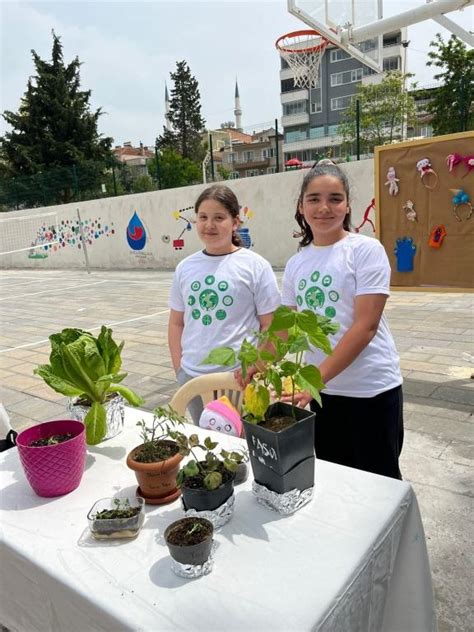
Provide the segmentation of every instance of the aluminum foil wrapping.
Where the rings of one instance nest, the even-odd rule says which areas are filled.
[[[171,567],[175,574],[181,577],[188,578],[195,578],[209,574],[212,570],[214,562],[214,554],[216,547],[215,541],[213,541],[209,557],[204,564],[200,565],[182,564],[171,558]]]
[[[304,490],[294,489],[282,494],[277,493],[270,490],[268,488],[253,481],[252,486],[252,491],[258,502],[282,515],[288,515],[293,513],[312,500],[314,486]]]
[[[121,432],[124,426],[124,400],[122,396],[118,395],[104,404],[106,412],[106,423],[107,427],[106,434],[102,441],[112,438]],[[83,405],[76,404],[74,399],[70,399],[68,405],[68,410],[71,414],[71,418],[83,422],[91,407]]]
[[[235,499],[235,494],[233,493],[228,499],[228,500],[216,509],[212,510],[198,511],[192,508],[188,509],[185,509],[183,499],[181,497],[181,503],[186,516],[187,517],[198,517],[207,519],[213,524],[214,530],[218,530],[230,520],[233,514]]]

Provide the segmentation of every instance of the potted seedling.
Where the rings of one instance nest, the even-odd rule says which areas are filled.
[[[105,498],[96,502],[91,509],[88,514],[89,527],[92,535],[95,539],[123,539],[136,537],[142,527],[144,520],[144,501],[141,497],[126,498]]]
[[[320,390],[324,387],[318,367],[303,364],[304,353],[312,347],[318,348],[329,355],[332,351],[328,336],[338,331],[338,324],[309,310],[298,312],[282,305],[275,311],[271,325],[267,330],[257,334],[255,345],[245,339],[237,353],[232,348],[218,348],[211,351],[204,363],[230,366],[241,365],[244,380],[251,366],[259,369],[252,377],[244,392],[243,405],[243,419],[254,477],[256,482],[279,494],[295,489],[303,490],[314,486],[314,413],[294,405],[294,395],[299,390],[309,391],[315,400],[321,403]],[[283,393],[292,395],[292,404],[276,401],[271,404],[272,394],[277,401]]]
[[[185,510],[192,509],[196,511],[213,511],[219,508],[232,496],[233,492],[235,473],[239,465],[244,461],[245,455],[243,451],[229,451],[222,449],[218,455],[213,451],[219,444],[207,436],[201,444],[197,434],[191,434],[189,437],[178,431],[172,431],[171,434],[179,446],[180,453],[185,456],[192,456],[180,470],[177,477],[177,484],[181,488]],[[197,456],[196,449],[201,450],[204,454],[201,459]],[[231,512],[227,518],[231,518]]]
[[[143,419],[136,424],[141,428],[142,443],[133,449],[127,456],[127,466],[134,471],[139,485],[137,493],[144,498],[147,504],[166,504],[178,498],[181,492],[176,481],[183,455],[180,451],[180,446],[174,438],[173,429],[188,422],[185,418],[169,407],[158,407],[154,409],[153,422],[149,427]]]
[[[79,486],[84,471],[86,456],[85,433],[84,425],[76,420],[56,420],[35,425],[19,433],[16,440],[19,456],[28,481],[36,494],[42,497],[53,497],[69,493]]]
[[[86,442],[92,446],[105,439],[113,437],[123,428],[124,410],[124,397],[133,407],[142,404],[143,400],[130,389],[119,383],[128,375],[120,371],[122,362],[121,357],[124,341],[119,346],[113,341],[111,329],[102,326],[99,336],[95,337],[89,332],[78,329],[67,328],[49,337],[51,344],[50,364],[38,366],[33,372],[38,375],[55,391],[71,398],[70,411],[74,419],[82,420],[86,428]]]
[[[173,569],[180,575],[189,576],[196,576],[210,571],[210,568],[205,569],[205,566],[200,573],[189,573],[180,565],[196,567],[203,567],[209,559],[212,548],[213,526],[211,522],[204,518],[200,517],[185,517],[169,525],[164,532],[164,537],[169,550],[170,554],[174,561],[178,563],[173,565]]]

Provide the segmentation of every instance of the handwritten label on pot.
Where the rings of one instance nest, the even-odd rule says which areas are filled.
[[[254,448],[254,455],[258,458],[260,462],[264,462],[261,457],[264,459],[267,457],[271,459],[276,461],[278,457],[276,452],[274,448],[270,446],[266,443],[261,441],[259,438],[252,434],[252,441]]]

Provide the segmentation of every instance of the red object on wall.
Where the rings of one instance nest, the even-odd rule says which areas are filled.
[[[182,239],[176,239],[174,240],[173,241],[173,245],[174,249],[178,250],[182,250],[184,247],[184,240]]]

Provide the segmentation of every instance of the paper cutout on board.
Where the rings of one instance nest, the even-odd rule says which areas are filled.
[[[444,225],[436,225],[432,230],[428,242],[429,246],[438,249],[442,246],[443,241],[447,233]]]
[[[414,268],[414,257],[417,249],[411,237],[401,237],[396,240],[396,246],[393,253],[396,255],[397,263],[397,272],[412,272]]]
[[[127,236],[127,241],[130,247],[131,248],[136,251],[142,250],[145,246],[147,237],[145,228],[138,215],[136,211],[135,211],[127,227],[126,238]]]

